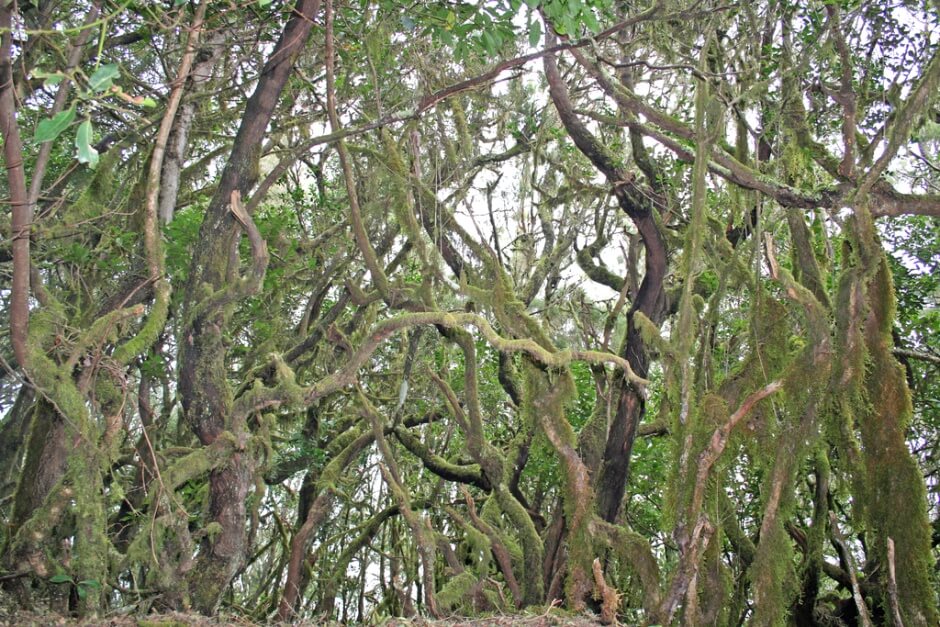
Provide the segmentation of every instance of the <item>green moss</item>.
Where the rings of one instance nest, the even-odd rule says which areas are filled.
[[[588,468],[596,471],[601,462],[607,438],[608,424],[607,408],[605,403],[596,401],[591,415],[578,434],[578,449],[585,464]]]
[[[790,299],[802,308],[809,341],[794,357],[784,357],[791,352],[787,345],[774,347],[777,363],[789,362],[783,375],[784,392],[775,412],[782,422],[779,426],[767,426],[762,449],[754,451],[756,463],[769,468],[761,491],[764,515],[754,561],[749,572],[754,592],[755,606],[754,623],[761,625],[786,625],[789,610],[799,590],[793,546],[784,527],[784,522],[792,517],[794,506],[794,477],[808,453],[816,450],[819,434],[817,416],[829,406],[831,362],[829,326],[818,300],[781,268],[780,277]]]
[[[209,539],[210,543],[217,537],[222,533],[223,529],[221,524],[217,521],[213,521],[206,525],[203,531],[207,538]]]
[[[886,563],[887,539],[893,538],[897,551],[899,602],[906,625],[934,625],[940,623],[932,581],[934,561],[931,549],[931,531],[926,507],[927,499],[923,477],[906,444],[905,432],[912,415],[911,398],[902,368],[892,354],[893,341],[890,332],[894,319],[894,294],[890,273],[883,255],[869,288],[871,310],[866,331],[866,343],[869,355],[869,366],[865,380],[865,389],[870,405],[859,416],[862,438],[864,462],[868,478],[866,515],[877,540],[869,543],[881,563]]]
[[[47,312],[32,316],[28,343],[29,351],[29,360],[28,371],[35,384],[55,405],[58,411],[74,424],[84,436],[93,437],[95,432],[91,427],[85,400],[72,380],[71,374],[47,357],[44,344],[55,335],[55,326]]]
[[[700,573],[701,582],[698,587],[700,614],[699,620],[702,624],[717,625],[728,625],[727,611],[731,595],[733,591],[733,578],[729,568],[723,563],[721,549],[723,544],[722,531],[719,527],[710,540],[703,557],[702,566]]]
[[[380,132],[387,162],[394,176],[390,190],[392,208],[399,223],[416,249],[425,269],[430,267],[430,256],[421,225],[418,222],[414,212],[413,199],[408,183],[411,178],[411,174],[388,130],[384,126]]]
[[[155,287],[155,299],[149,315],[136,335],[114,350],[113,358],[120,364],[127,364],[136,356],[143,355],[152,347],[165,327],[169,311],[170,297],[170,284],[164,280],[159,280]]]
[[[279,388],[286,393],[286,397],[287,401],[291,407],[300,408],[305,405],[305,389],[296,382],[296,377],[294,372],[281,357],[278,353],[270,354],[270,359],[275,365],[277,380]]]
[[[780,626],[787,625],[788,611],[792,600],[798,591],[792,544],[779,518],[761,538],[751,570],[751,579],[754,597],[754,612],[753,625]]]
[[[517,576],[522,587],[523,605],[527,606],[536,605],[542,602],[544,594],[544,584],[542,574],[544,555],[542,542],[529,515],[518,501],[509,492],[508,488],[504,485],[500,485],[495,491],[496,499],[500,506],[518,531],[522,545],[523,566],[521,572]]]
[[[704,396],[700,402],[701,406],[701,414],[703,418],[705,427],[712,429],[723,425],[731,414],[727,401],[719,395],[711,393]]]
[[[30,330],[29,359],[27,369],[33,382],[48,401],[47,409],[59,413],[64,421],[64,433],[60,437],[79,442],[79,446],[68,448],[64,475],[52,490],[42,506],[29,513],[31,518],[21,531],[33,534],[33,539],[50,539],[51,528],[61,515],[64,500],[71,503],[70,511],[75,523],[75,540],[70,568],[76,581],[106,582],[109,572],[110,543],[105,532],[106,520],[101,469],[104,460],[98,458],[98,431],[89,414],[85,400],[66,368],[60,366],[50,359],[43,348],[43,340],[55,329],[48,315],[38,314],[34,318],[35,323]],[[102,601],[102,587],[89,586],[84,598],[80,601],[82,615],[94,614]],[[30,451],[37,455],[40,443],[33,435],[30,439]],[[37,411],[46,404],[40,402],[37,406]]]
[[[335,489],[336,486],[351,457],[361,450],[359,443],[363,437],[371,439],[365,430],[351,429],[349,435],[348,443],[339,451],[334,454],[331,460],[323,469],[317,481],[318,493],[326,489]]]
[[[644,342],[653,347],[662,354],[667,355],[673,353],[672,348],[661,335],[659,327],[640,311],[637,311],[632,313],[634,326],[640,332]]]
[[[99,162],[90,179],[84,187],[81,195],[69,205],[64,222],[74,224],[100,215],[109,208],[109,200],[114,191],[121,188],[113,182],[116,170],[124,158],[121,150],[115,149],[106,152]]]
[[[75,542],[71,567],[76,581],[96,582],[97,586],[88,586],[84,598],[80,599],[81,614],[86,615],[94,615],[104,599],[104,587],[102,583],[109,580],[110,542],[106,534],[107,520],[104,508],[103,485],[102,476],[93,452],[90,456],[88,449],[80,448],[69,456],[69,479],[74,491],[73,511],[76,527]]]
[[[795,424],[790,424],[767,440],[776,442],[776,446],[763,452],[762,464],[768,471],[762,488],[764,515],[761,525],[760,538],[749,573],[754,590],[755,606],[755,624],[766,625],[786,624],[789,610],[799,590],[793,546],[784,527],[784,522],[792,518],[794,505],[794,479],[809,443],[815,442],[815,401],[809,398],[822,396],[818,386],[809,395],[801,396],[788,389],[787,398],[797,397],[783,410],[790,421],[800,420]]]
[[[467,570],[450,579],[436,595],[437,602],[440,609],[447,612],[453,612],[459,609],[463,609],[472,611],[472,607],[470,603],[472,597],[471,593],[478,582],[477,576],[471,571]]]
[[[643,606],[651,618],[657,616],[662,596],[660,568],[649,543],[645,538],[625,525],[614,525],[595,519],[596,524],[605,532],[601,537],[606,543],[606,548],[612,551],[617,558],[625,574],[635,577],[640,584],[638,592]]]
[[[812,523],[807,532],[807,554],[804,562],[810,567],[818,568],[823,557],[823,552],[827,539],[826,513],[828,509],[828,503],[825,495],[822,500],[815,503],[816,509]],[[831,469],[825,445],[821,444],[815,453],[814,470],[817,486],[821,483],[825,485],[829,485]]]
[[[122,391],[109,376],[98,376],[95,382],[95,400],[102,408],[106,413],[110,414],[119,410],[124,399],[124,395]]]
[[[565,586],[567,604],[576,610],[582,610],[593,586],[591,567],[594,556],[590,523],[594,508],[594,493],[588,472],[576,450],[576,440],[574,432],[564,413],[564,406],[574,395],[575,387],[571,376],[567,369],[560,371],[543,371],[527,362],[524,377],[523,411],[532,412],[532,419],[540,425],[552,446],[560,462],[564,478],[562,500],[568,534],[568,569]]]
[[[922,475],[907,446],[905,434],[912,415],[911,400],[904,373],[891,351],[894,345],[891,335],[896,303],[891,274],[870,214],[862,203],[848,222],[843,257],[846,267],[839,281],[836,311],[837,347],[834,379],[839,393],[833,405],[831,422],[828,429],[851,473],[855,507],[853,513],[857,527],[865,528],[869,557],[879,564],[885,564],[887,539],[892,538],[896,544],[899,605],[906,625],[934,625],[940,623],[934,587],[934,560],[931,551],[931,531],[926,507],[927,497]]]
[[[164,554],[164,547],[167,542],[171,541],[177,524],[188,524],[188,517],[182,515],[182,520],[175,519],[178,514],[168,513],[148,520],[142,520],[140,530],[129,544],[120,565],[122,569],[143,566],[149,567],[153,573],[149,578],[153,581],[160,581],[163,568],[158,557]]]
[[[237,441],[235,436],[228,432],[222,432],[211,445],[197,449],[190,453],[178,459],[162,471],[163,485],[169,490],[174,490],[191,480],[205,474],[221,465],[230,458],[231,452],[237,448]]]
[[[474,144],[467,121],[465,112],[459,98],[455,96],[448,100],[448,105],[451,110],[460,141],[459,143],[462,154],[469,154],[473,149]]]

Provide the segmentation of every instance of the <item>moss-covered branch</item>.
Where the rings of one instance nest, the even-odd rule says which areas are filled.
[[[406,449],[420,459],[425,468],[443,479],[460,483],[473,485],[488,492],[491,488],[482,474],[478,464],[464,465],[450,463],[440,456],[435,454],[416,437],[403,427],[397,425],[392,431],[396,437]]]
[[[309,404],[315,400],[352,384],[356,381],[358,370],[384,341],[401,330],[420,325],[434,325],[455,329],[470,326],[476,327],[493,347],[502,352],[522,352],[547,368],[563,368],[576,361],[594,364],[613,364],[621,368],[631,382],[642,389],[649,381],[635,374],[629,362],[619,355],[590,350],[571,350],[549,351],[531,338],[510,339],[500,336],[485,318],[477,314],[433,311],[403,314],[380,322],[368,333],[359,348],[354,351],[339,370],[306,388],[303,393],[304,403]],[[236,416],[246,416],[253,412],[281,405],[289,400],[288,391],[279,387],[271,388],[262,387],[249,390],[235,402],[234,411]]]

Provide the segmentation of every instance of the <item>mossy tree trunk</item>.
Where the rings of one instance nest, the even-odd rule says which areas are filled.
[[[232,433],[238,441],[238,449],[224,467],[214,470],[210,476],[208,530],[202,542],[199,556],[189,576],[191,600],[195,608],[206,614],[214,613],[225,590],[246,557],[246,500],[255,468],[248,442],[250,435],[244,416],[234,417],[232,410],[233,394],[226,377],[226,335],[232,305],[260,288],[268,258],[257,250],[249,276],[242,278],[231,262],[241,227],[252,237],[250,218],[238,205],[240,196],[248,194],[257,182],[261,144],[268,124],[298,56],[304,48],[320,5],[319,0],[299,0],[261,72],[258,84],[248,101],[219,185],[209,204],[200,232],[201,246],[196,249],[190,269],[190,280],[183,309],[184,324],[180,337],[180,366],[179,387],[185,418],[204,446],[210,445],[224,432]],[[252,247],[264,246],[256,232]]]
[[[894,287],[886,256],[867,207],[863,205],[857,208],[850,241],[854,244],[859,272],[855,274],[865,303],[859,329],[867,357],[864,368],[853,372],[862,385],[856,416],[861,437],[861,455],[864,492],[856,495],[865,521],[873,533],[868,543],[869,556],[885,573],[879,580],[884,599],[890,599],[888,572],[888,540],[892,539],[896,547],[897,597],[905,625],[925,626],[940,623],[936,595],[932,585],[934,561],[932,557],[931,527],[926,508],[927,503],[924,479],[906,442],[906,432],[912,413],[910,392],[903,368],[892,353],[896,300]]]

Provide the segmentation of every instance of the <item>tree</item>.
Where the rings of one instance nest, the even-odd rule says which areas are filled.
[[[94,615],[134,603],[138,611],[191,609],[211,616],[222,609],[258,620],[320,616],[349,621],[392,615],[517,612],[561,600],[569,610],[649,624],[937,624],[937,513],[926,497],[936,491],[936,281],[939,64],[936,5],[650,3],[566,2],[414,3],[263,2],[226,6],[203,2],[9,4],[0,9],[0,119],[11,211],[0,253],[10,332],[5,336],[0,459],[3,586],[20,606]]]

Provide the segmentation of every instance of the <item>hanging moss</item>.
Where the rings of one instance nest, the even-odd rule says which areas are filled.
[[[802,319],[807,341],[791,361],[784,375],[783,405],[776,408],[782,422],[779,430],[771,430],[763,451],[756,451],[762,459],[769,460],[771,469],[764,482],[762,493],[764,511],[755,558],[750,570],[755,600],[755,625],[780,625],[786,623],[788,613],[799,590],[793,546],[783,525],[792,516],[794,504],[794,477],[806,455],[815,449],[819,437],[818,416],[829,404],[832,357],[830,327],[825,309],[814,295],[771,257],[770,261],[774,276],[782,285],[788,298],[802,309]]]
[[[868,403],[859,413],[864,462],[867,476],[866,515],[874,535],[868,545],[879,563],[887,564],[887,538],[893,539],[896,547],[899,604],[906,625],[937,625],[940,621],[932,580],[934,565],[924,480],[905,440],[905,431],[912,415],[911,398],[902,368],[892,354],[891,326],[894,320],[895,299],[890,271],[883,253],[878,261],[878,268],[869,285],[868,301],[871,307],[864,332],[869,356],[869,367],[865,375],[865,387]]]
[[[515,531],[522,541],[541,548],[541,540],[531,520],[515,498],[511,501],[505,500],[507,495],[511,497],[506,486],[502,484],[494,494],[502,493],[504,501],[510,509],[514,509],[514,513],[511,517],[507,512],[505,518],[499,502],[500,497],[488,498],[484,501],[480,513],[480,518],[491,526],[499,541],[508,550],[513,566],[513,570],[517,575],[524,572],[525,564],[525,555],[529,552],[523,550],[522,545],[509,531]],[[525,513],[528,522],[523,521],[522,528],[516,524],[517,517]],[[541,572],[541,552],[538,552],[537,572]],[[507,519],[510,524],[506,525]]]
[[[459,97],[454,97],[448,99],[448,105],[453,115],[453,118],[459,140],[460,151],[463,156],[472,154],[475,144],[472,138],[464,109]]]
[[[542,541],[538,534],[530,517],[523,507],[510,493],[506,486],[502,485],[496,489],[496,498],[501,508],[516,528],[520,536],[523,567],[518,576],[522,587],[523,606],[537,605],[542,602],[544,594],[544,585],[542,575],[544,556]]]
[[[592,536],[589,526],[594,506],[594,493],[588,472],[576,450],[576,437],[564,413],[564,405],[575,393],[574,383],[568,371],[543,371],[531,364],[526,364],[523,406],[541,426],[560,461],[564,479],[562,499],[568,534],[568,569],[565,586],[566,600],[570,608],[578,612],[585,607],[585,602],[593,587],[592,564],[594,556]]]
[[[165,607],[189,607],[186,579],[179,573],[179,567],[190,558],[193,550],[192,541],[188,531],[189,519],[185,512],[167,507],[165,503],[153,505],[159,511],[166,511],[165,514],[155,516],[141,522],[140,531],[128,546],[127,551],[120,562],[119,569],[143,567],[146,574],[145,584],[160,592],[162,596],[161,605]]]
[[[64,419],[64,432],[59,436],[77,444],[66,451],[65,471],[60,481],[52,489],[42,505],[31,512],[29,521],[21,527],[14,542],[28,553],[33,552],[46,543],[62,539],[53,536],[53,530],[66,508],[74,523],[74,543],[69,570],[75,581],[96,582],[87,586],[86,594],[80,601],[80,612],[84,615],[94,615],[102,600],[103,584],[108,579],[110,562],[110,543],[106,534],[105,498],[101,470],[103,464],[98,457],[97,432],[87,413],[87,408],[71,377],[45,356],[40,347],[31,352],[30,373],[37,387]]]
[[[149,315],[136,335],[114,350],[113,358],[120,364],[127,364],[136,356],[143,355],[155,344],[159,336],[163,332],[169,312],[170,296],[170,288],[169,283],[161,279],[155,284],[155,299]]]
[[[727,401],[719,395],[711,393],[704,396],[701,401],[701,413],[705,427],[711,429],[720,426],[726,422],[728,417],[731,413]]]
[[[792,599],[798,591],[792,543],[779,517],[762,536],[758,545],[754,563],[751,570],[751,581],[754,592],[754,612],[753,625],[778,626],[787,625],[788,610]]]
[[[102,476],[94,454],[83,447],[73,452],[69,460],[69,478],[74,490],[74,514],[76,526],[76,534],[71,567],[76,581],[96,582],[87,586],[85,598],[80,598],[81,614],[93,616],[102,602],[105,589],[104,584],[109,579],[110,543],[106,533],[107,519],[104,507],[106,501],[104,497]]]
[[[473,613],[472,600],[472,592],[478,583],[478,578],[472,571],[468,570],[451,578],[436,595],[438,606],[441,610],[448,612],[459,612],[463,614]]]
[[[488,537],[451,508],[445,508],[463,532],[467,552],[472,564],[473,571],[481,577],[487,576],[490,566],[492,545]]]
[[[718,528],[706,547],[699,573],[698,599],[700,615],[696,618],[701,625],[728,625],[728,606],[733,588],[733,580],[728,568],[722,561],[722,548],[723,542],[721,529]]]
[[[625,525],[614,525],[596,518],[594,522],[604,533],[599,537],[605,541],[605,548],[612,551],[619,562],[624,575],[636,577],[640,584],[639,590],[643,606],[652,622],[656,622],[662,595],[660,569],[657,561],[646,538],[637,533]]]
[[[794,504],[794,475],[800,466],[806,441],[810,436],[807,431],[814,423],[812,417],[813,407],[806,407],[799,425],[794,425],[780,434],[778,447],[774,454],[772,469],[764,483],[762,494],[765,508],[754,560],[749,572],[755,596],[755,625],[785,625],[789,611],[799,591],[799,580],[796,569],[796,557],[792,541],[785,529],[785,523],[792,515]],[[798,401],[788,404],[792,407],[801,405]],[[786,393],[796,396],[789,388]]]
[[[634,326],[639,331],[644,342],[653,348],[663,356],[671,355],[674,351],[667,341],[661,336],[659,327],[640,311],[636,311],[632,313]]]
[[[426,236],[415,215],[413,198],[407,182],[411,180],[411,175],[397,146],[388,130],[384,126],[380,132],[388,166],[394,175],[390,190],[392,208],[396,218],[411,242],[414,244],[427,274],[431,268],[429,247],[426,242]]]
[[[593,410],[589,419],[582,427],[578,435],[578,450],[586,466],[594,472],[598,468],[602,460],[607,437],[608,425],[607,407],[605,402],[598,402],[602,399],[597,399],[594,403]],[[613,389],[612,385],[607,389]]]
[[[787,322],[789,314],[785,305],[768,295],[762,295],[753,308],[749,328],[749,342],[751,350],[738,367],[718,386],[718,395],[725,400],[729,409],[739,406],[748,393],[779,377],[792,355],[788,347],[789,334]],[[776,418],[770,406],[760,403],[753,410],[750,417],[740,430],[744,434],[740,439],[745,449],[760,469],[774,459],[773,451],[777,445],[777,431]],[[717,414],[713,414],[713,419],[720,419]]]
[[[115,207],[109,207],[110,199],[118,187],[115,183],[115,176],[117,167],[123,164],[124,157],[121,150],[115,148],[106,152],[100,160],[96,169],[90,172],[90,179],[84,187],[80,196],[70,204],[62,222],[67,223],[77,223],[101,215],[104,211],[116,209]]]
[[[906,625],[932,625],[940,623],[932,581],[934,564],[931,552],[931,539],[923,478],[906,444],[905,432],[912,414],[910,395],[904,373],[891,352],[893,345],[891,331],[895,318],[895,297],[891,274],[870,213],[862,200],[847,223],[846,238],[841,255],[845,268],[838,282],[836,314],[837,348],[833,377],[838,393],[828,430],[852,477],[853,516],[859,528],[865,528],[869,558],[885,569],[887,538],[893,538],[897,548],[899,605]]]
[[[807,346],[788,371],[784,381],[784,414],[788,423],[775,437],[776,447],[763,453],[773,462],[762,489],[764,512],[755,558],[750,570],[750,574],[755,596],[755,625],[785,625],[788,613],[799,590],[794,548],[783,524],[792,517],[794,505],[794,478],[807,454],[815,448],[818,436],[817,419],[820,408],[826,406],[828,374],[828,360],[817,361],[814,346]]]

